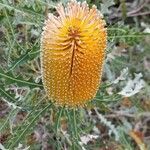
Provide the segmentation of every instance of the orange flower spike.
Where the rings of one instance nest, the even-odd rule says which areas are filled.
[[[83,106],[87,103],[86,102],[94,98],[98,89],[100,82],[102,71],[105,54],[105,50],[107,41],[107,32],[105,26],[105,22],[102,18],[101,14],[94,5],[90,10],[86,2],[80,3],[75,0],[69,2],[65,8],[61,3],[56,9],[58,13],[58,17],[54,16],[53,14],[49,14],[48,18],[45,22],[44,30],[42,34],[41,47],[41,61],[42,75],[44,87],[49,98],[51,100],[60,106],[66,106],[72,108]]]

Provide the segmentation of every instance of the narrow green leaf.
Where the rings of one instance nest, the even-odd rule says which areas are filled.
[[[29,13],[30,15],[36,15],[36,17],[43,17],[43,15],[35,12],[28,9],[26,9],[24,8],[24,9],[22,8],[22,9],[18,8],[12,5],[11,6],[6,4],[8,4],[0,3],[2,9],[4,7],[4,8],[7,8],[8,10],[13,10],[19,13],[22,13],[23,12],[24,14],[28,15]],[[23,10],[22,10],[23,9]]]
[[[5,79],[5,83],[8,84],[17,84],[18,86],[25,87],[26,86],[31,88],[35,88],[40,87],[38,88],[43,88],[43,85],[42,84],[34,83],[31,79],[27,81],[26,81],[21,77],[17,77],[15,78],[11,72],[4,72],[1,68],[0,71],[0,77],[4,79]]]
[[[79,142],[80,141],[79,138],[80,137],[79,134],[78,130],[79,132],[77,125],[77,121],[76,123],[77,119],[77,111],[73,109],[71,110],[67,110],[66,108],[66,114],[68,118],[69,127],[70,135],[71,133],[72,144],[72,148],[73,150],[80,149],[81,149],[81,145],[80,147]]]
[[[34,112],[31,117],[30,119],[30,117],[27,119],[26,120],[24,125],[25,125],[23,129],[24,130],[17,130],[18,132],[14,134],[13,141],[11,138],[10,142],[12,142],[8,145],[8,149],[12,149],[19,143],[21,139],[27,135],[28,131],[32,130],[30,129],[34,127],[36,123],[39,119],[40,116],[44,113],[50,108],[52,104],[51,103],[47,105],[43,108],[43,109],[38,112],[35,110],[34,111]],[[22,126],[23,128],[23,125]]]
[[[39,51],[34,51],[36,52],[29,51],[31,52],[27,52],[17,59],[12,63],[8,70],[10,71],[14,69],[18,66],[25,63],[25,62],[30,61],[34,59],[39,55]]]
[[[6,90],[2,87],[0,87],[0,93],[1,97],[7,98],[9,102],[16,102],[15,97],[14,99],[14,94],[11,94],[5,91]]]
[[[56,116],[57,119],[55,125],[56,135],[58,132],[58,130],[60,126],[60,121],[64,108],[60,108],[60,109],[57,114],[57,118]]]

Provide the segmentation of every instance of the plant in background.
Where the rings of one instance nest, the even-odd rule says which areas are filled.
[[[96,5],[91,8],[91,10],[86,2],[81,3],[76,1],[70,1],[67,5],[65,9],[61,3],[56,9],[58,13],[57,17],[52,14],[48,14],[48,18],[45,22],[44,30],[42,35],[41,46],[42,52],[41,50],[42,73],[44,86],[48,96],[50,100],[51,100],[60,106],[77,107],[85,105],[87,101],[88,101],[94,98],[98,89],[100,82],[105,54],[107,35],[105,26],[105,22],[102,18],[101,13],[96,9]]]
[[[148,129],[150,104],[147,97],[149,94],[147,82],[149,78],[149,56],[148,35],[145,31],[149,32],[148,23],[149,19],[141,13],[135,14],[142,9],[143,12],[149,10],[147,2],[143,0],[142,7],[134,7],[141,1],[127,2],[123,1],[103,0],[92,1],[74,0],[37,0],[27,1],[21,0],[17,1],[9,0],[2,0],[0,3],[0,73],[0,149],[5,150],[31,149],[35,150],[44,149],[71,149],[78,150],[103,149],[132,150],[140,148],[145,150],[148,142],[146,135],[150,131]],[[45,17],[44,31],[41,36],[43,24]],[[100,11],[106,17],[104,21]],[[125,4],[127,9],[124,11],[123,7]],[[107,28],[105,28],[105,20],[107,23]],[[107,50],[105,50],[107,40]],[[41,67],[42,69],[42,79],[41,76]],[[106,56],[105,65],[104,58]],[[148,14],[149,12],[143,13]]]

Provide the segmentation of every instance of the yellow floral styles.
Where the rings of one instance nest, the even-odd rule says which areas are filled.
[[[80,3],[74,0],[69,2],[65,8],[61,3],[56,8],[58,15],[54,16],[54,15],[50,13],[47,20],[45,22],[44,30],[42,34],[41,45],[41,61],[42,75],[44,87],[48,96],[50,100],[56,103],[56,105],[62,106],[66,106],[72,108],[83,106],[96,95],[96,93],[99,87],[101,77],[105,54],[106,45],[107,41],[107,32],[105,26],[105,22],[102,18],[101,13],[97,10],[96,6],[92,6],[91,10],[86,2]]]

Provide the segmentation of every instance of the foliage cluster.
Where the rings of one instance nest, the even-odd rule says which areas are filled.
[[[0,149],[10,149],[25,150],[29,149],[33,150],[42,149],[82,149],[94,150],[99,149],[134,150],[138,149],[145,150],[150,148],[148,144],[150,139],[150,130],[148,124],[150,124],[150,99],[149,90],[150,64],[149,47],[150,40],[148,30],[150,30],[148,26],[148,16],[129,16],[128,4],[123,0],[110,0],[106,1],[100,0],[87,0],[90,6],[94,4],[103,11],[107,23],[108,33],[108,44],[107,53],[102,81],[100,88],[94,100],[89,103],[86,109],[70,110],[66,108],[57,108],[49,101],[45,95],[41,80],[40,63],[39,55],[40,53],[40,39],[44,20],[49,12],[55,13],[55,7],[58,1],[44,0],[0,0],[0,96]],[[124,95],[119,94],[128,84],[127,90],[132,96],[128,97]],[[118,16],[113,16],[112,12],[119,8]],[[136,1],[133,1],[132,5],[138,5]],[[66,5],[67,0],[60,1]],[[147,5],[142,8],[147,11]],[[132,93],[136,90],[136,95]]]

